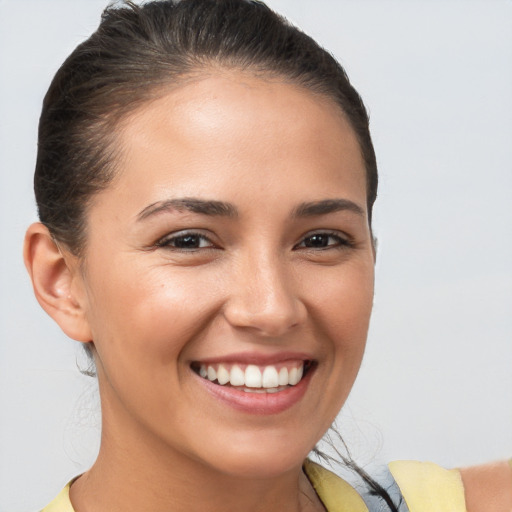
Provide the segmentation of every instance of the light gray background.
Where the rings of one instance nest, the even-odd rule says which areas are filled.
[[[376,208],[375,231],[379,240],[375,309],[365,361],[353,393],[338,422],[356,459],[366,466],[398,458],[433,460],[449,467],[512,456],[512,35],[512,2],[505,0],[269,0],[269,4],[310,33],[339,58],[368,105],[381,175],[381,189]],[[56,69],[73,48],[94,29],[107,0],[0,0],[0,220],[1,226],[0,313],[0,512],[32,511],[48,502],[69,479],[85,469],[94,458],[99,430],[99,413],[93,380],[81,376],[76,367],[78,344],[68,340],[36,304],[20,256],[24,229],[36,217],[31,187],[36,147],[36,127],[42,97]]]

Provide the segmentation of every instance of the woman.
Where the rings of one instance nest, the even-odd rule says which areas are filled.
[[[377,186],[376,164],[364,106],[339,65],[313,41],[286,24],[258,2],[158,2],[106,11],[100,29],[70,56],[56,76],[44,101],[35,184],[41,222],[28,228],[24,255],[38,301],[69,337],[82,342],[95,359],[102,403],[102,441],[98,461],[45,510],[264,510],[365,510],[362,499],[340,480],[304,460],[332,422],[350,391],[362,358],[373,297],[374,246],[370,219]],[[391,509],[397,510],[385,489],[376,490]]]

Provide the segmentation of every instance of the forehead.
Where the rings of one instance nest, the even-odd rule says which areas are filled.
[[[345,188],[350,184],[351,193],[365,197],[366,189],[365,170],[356,136],[341,110],[334,101],[302,87],[277,80],[269,80],[238,72],[227,72],[204,77],[173,90],[146,104],[125,118],[118,138],[121,148],[119,186],[138,188],[139,192],[150,186],[152,180],[160,180],[159,188],[191,188],[180,192],[195,196],[202,191],[206,194],[216,189],[221,195],[237,184],[242,198],[243,189],[254,192],[256,188],[284,187],[288,189],[314,187],[318,193],[329,197],[334,183],[342,183]]]

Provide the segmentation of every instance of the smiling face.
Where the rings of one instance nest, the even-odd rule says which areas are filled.
[[[141,108],[124,123],[120,138],[122,150],[121,172],[107,190],[97,194],[89,210],[87,247],[79,287],[94,345],[102,400],[104,449],[139,450],[186,467],[198,466],[226,474],[259,477],[276,475],[298,467],[329,426],[345,400],[357,374],[364,349],[373,296],[373,250],[366,209],[365,169],[354,133],[334,103],[293,85],[228,72],[186,85]]]

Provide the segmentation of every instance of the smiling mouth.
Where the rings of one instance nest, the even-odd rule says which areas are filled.
[[[221,386],[234,388],[249,393],[278,393],[296,385],[304,378],[314,365],[314,361],[305,361],[301,360],[273,365],[266,365],[219,363],[212,364],[195,362],[190,366],[195,373],[204,379]]]

